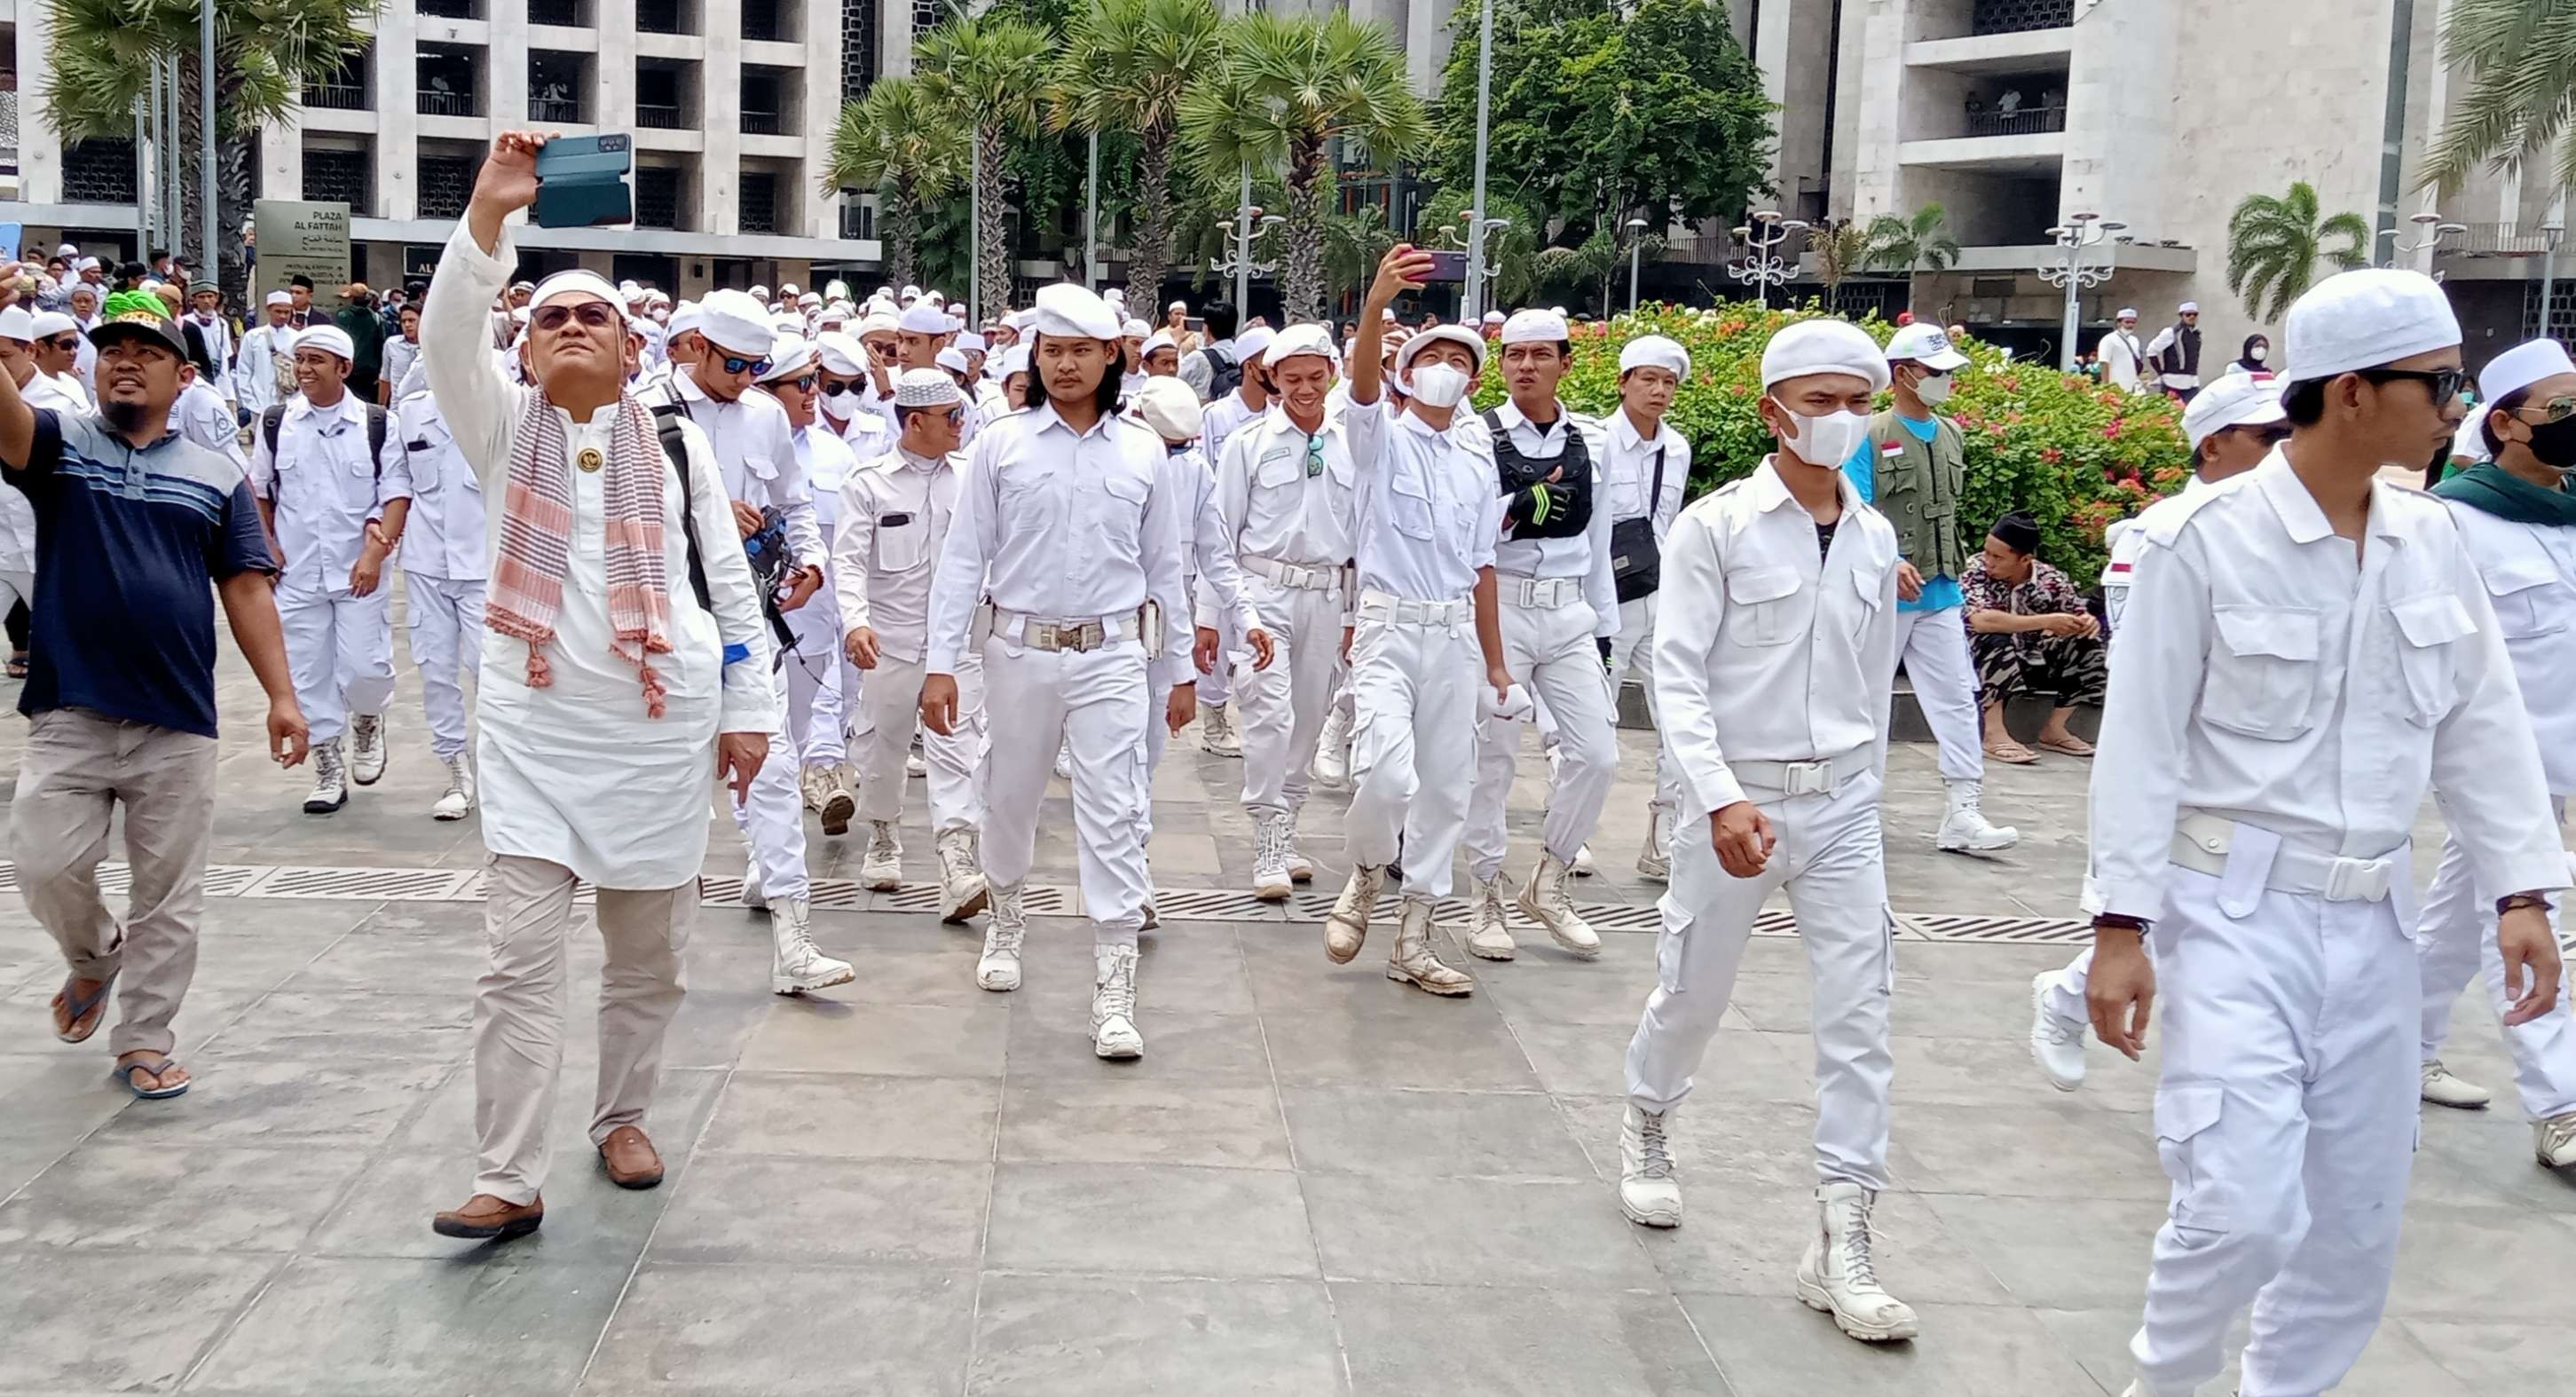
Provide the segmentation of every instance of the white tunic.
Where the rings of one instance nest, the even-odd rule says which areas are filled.
[[[407,573],[449,580],[480,581],[488,576],[486,511],[481,479],[460,451],[434,396],[423,390],[406,396],[397,404],[389,428],[399,436],[408,459],[413,495],[399,551],[399,560]]]
[[[291,327],[262,325],[247,331],[232,369],[234,396],[237,406],[255,416],[284,400],[279,383],[279,365],[291,359],[290,345],[295,332]]]
[[[2446,500],[2489,595],[2538,745],[2544,777],[2552,795],[2576,796],[2576,528],[2519,523],[2499,518],[2457,500]]]
[[[690,503],[715,610],[700,608],[689,583],[688,548],[677,476],[665,477],[663,535],[674,650],[652,660],[667,690],[665,716],[648,717],[637,667],[611,651],[600,474],[573,469],[571,557],[553,642],[545,652],[555,679],[548,688],[526,686],[527,643],[492,630],[485,632],[477,707],[483,838],[493,852],[557,862],[599,887],[665,890],[691,881],[704,861],[718,732],[769,733],[781,720],[765,624],[710,449],[695,425],[682,425],[691,476]],[[532,391],[503,379],[488,349],[488,307],[518,263],[507,229],[487,256],[462,226],[448,244],[424,308],[422,339],[431,382],[459,449],[491,495],[505,486],[515,432]],[[606,450],[615,413],[603,410],[584,424],[557,410],[572,456],[587,446]],[[486,558],[496,556],[505,513],[488,510]],[[724,665],[726,647],[741,646],[746,658]]]
[[[885,655],[913,664],[922,664],[927,650],[931,592],[941,550],[956,513],[962,457],[922,458],[898,449],[855,467],[841,486],[839,508],[842,523],[835,536],[832,571],[844,631],[872,628]]]

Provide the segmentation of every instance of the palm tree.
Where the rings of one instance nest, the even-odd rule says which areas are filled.
[[[1055,40],[1048,30],[1027,20],[989,14],[953,18],[917,42],[914,55],[915,73],[925,94],[955,122],[972,127],[977,159],[974,176],[978,206],[974,242],[980,304],[973,308],[977,323],[998,318],[1008,306],[1013,258],[1007,240],[1008,212],[1004,204],[1004,166],[1010,137],[1038,131],[1048,95],[1042,81]]]
[[[176,56],[180,75],[180,107],[191,116],[182,123],[182,214],[189,230],[200,226],[204,198],[198,112],[204,79],[198,63],[199,0],[37,0],[50,6],[52,28],[43,96],[50,121],[67,139],[131,137],[135,104],[148,88],[155,59]],[[214,74],[217,126],[216,202],[220,229],[237,229],[249,214],[256,141],[260,129],[287,116],[300,86],[325,82],[367,44],[358,22],[376,14],[379,0],[208,0],[215,5],[216,43]],[[247,277],[238,239],[223,235],[217,252],[219,281],[238,299]]]
[[[1381,158],[1397,158],[1428,140],[1429,120],[1407,84],[1400,50],[1388,30],[1337,10],[1326,14],[1285,16],[1263,11],[1244,13],[1225,24],[1222,56],[1214,72],[1182,95],[1182,126],[1209,178],[1235,177],[1242,168],[1283,165],[1286,190],[1282,291],[1288,320],[1313,320],[1322,310],[1325,193],[1332,180],[1331,143],[1337,139]]]
[[[2455,194],[2471,170],[2492,160],[2520,166],[2555,150],[2553,186],[2576,187],[2576,0],[2453,0],[2443,31],[2442,62],[2465,73],[2466,88],[2428,152],[2421,184]]]
[[[1866,263],[1873,267],[1903,267],[1908,275],[1908,308],[1915,306],[1917,279],[1921,270],[1944,271],[1958,260],[1961,249],[1946,227],[1946,215],[1940,203],[1926,203],[1908,219],[1885,213],[1873,220],[1868,229],[1871,247]]]
[[[1840,285],[1852,276],[1866,269],[1870,262],[1873,245],[1870,229],[1852,220],[1818,223],[1807,233],[1807,250],[1815,256],[1819,278],[1826,288],[1824,304],[1829,311],[1838,305]]]
[[[1573,285],[1588,293],[1597,293],[1602,316],[1612,315],[1611,281],[1629,262],[1627,245],[1618,240],[1614,227],[1604,222],[1576,247],[1551,246],[1534,254],[1534,279],[1541,283]],[[1640,258],[1658,258],[1667,244],[1661,234],[1648,233],[1635,240]]]
[[[1523,206],[1509,198],[1489,191],[1485,209],[1488,221],[1502,220],[1502,227],[1488,229],[1483,250],[1489,277],[1487,303],[1498,308],[1527,302],[1539,285],[1537,262],[1541,249],[1542,222]],[[1425,246],[1463,247],[1472,203],[1470,190],[1452,187],[1443,190],[1419,211],[1415,240]]]
[[[914,78],[897,76],[878,80],[861,99],[845,103],[833,135],[821,184],[826,195],[835,190],[877,190],[880,194],[880,237],[887,280],[900,286],[919,282],[916,266],[924,205],[946,196],[968,172],[968,139],[964,129],[946,119]]]
[[[1325,231],[1324,268],[1333,292],[1364,291],[1373,279],[1378,264],[1399,240],[1395,231],[1388,226],[1385,206],[1373,202],[1362,204],[1352,215],[1328,214]]]
[[[1073,22],[1056,75],[1048,123],[1053,130],[1125,131],[1139,138],[1137,223],[1131,239],[1126,291],[1130,306],[1149,307],[1161,304],[1161,286],[1170,263],[1173,222],[1178,202],[1171,187],[1182,94],[1190,82],[1217,60],[1221,17],[1211,0],[1098,0],[1094,7]]]
[[[2321,219],[2318,196],[2310,183],[2294,181],[2284,198],[2250,194],[2235,207],[2229,223],[2227,281],[2231,292],[2240,295],[2249,314],[2262,323],[2278,320],[2289,305],[2313,283],[2318,259],[2330,260],[2338,271],[2367,266],[2374,233],[2360,215],[2347,211]],[[2340,245],[2329,246],[2329,240],[2340,238]]]

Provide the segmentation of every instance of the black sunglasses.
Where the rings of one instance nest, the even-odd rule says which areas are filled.
[[[2427,384],[2432,403],[2437,406],[2446,405],[2456,397],[2467,380],[2467,373],[2463,368],[2450,367],[2429,371],[2389,369],[2365,369],[2358,372],[2366,381],[2378,384],[2394,381],[2419,381]]]
[[[748,371],[756,376],[768,372],[771,366],[771,361],[765,357],[755,359],[726,355],[720,361],[723,372],[730,374],[738,374]]]
[[[799,377],[781,380],[772,386],[793,388],[801,391],[811,391],[815,386],[819,376],[811,372]]]
[[[76,353],[81,339],[76,332],[61,335],[47,338],[44,342],[49,348],[61,353]]]
[[[571,321],[577,318],[584,327],[594,329],[606,328],[617,323],[618,317],[614,309],[604,302],[586,301],[570,305],[550,304],[539,308],[531,314],[531,324],[536,329],[550,333],[560,331]]]

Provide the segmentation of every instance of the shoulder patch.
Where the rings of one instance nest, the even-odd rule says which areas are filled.
[[[2137,515],[2133,524],[2143,545],[2170,549],[2193,518],[2202,510],[2223,499],[2231,498],[2249,485],[2255,474],[2248,471],[2195,494],[2170,496]]]

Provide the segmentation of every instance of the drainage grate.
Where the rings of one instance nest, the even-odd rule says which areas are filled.
[[[364,868],[278,867],[254,877],[236,896],[290,899],[424,901],[457,900],[463,885],[480,880],[472,870]]]
[[[1196,890],[1157,888],[1153,899],[1158,917],[1167,920],[1271,921],[1282,920],[1281,904],[1263,902],[1248,892],[1232,890]]]
[[[2050,918],[1918,914],[1899,917],[1900,924],[1907,925],[1926,938],[1937,941],[2006,944],[2052,943],[2057,944],[2089,941],[2092,934],[2089,922]]]

